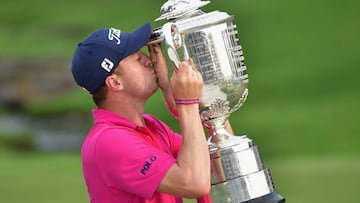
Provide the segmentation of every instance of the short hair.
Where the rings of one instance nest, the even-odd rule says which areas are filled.
[[[105,101],[107,95],[108,89],[107,91],[107,87],[104,83],[96,92],[92,94],[92,98],[97,107],[101,107],[103,102]]]

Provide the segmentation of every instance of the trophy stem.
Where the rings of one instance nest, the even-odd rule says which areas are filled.
[[[214,143],[218,143],[227,140],[231,134],[226,130],[225,121],[227,120],[228,116],[229,115],[225,115],[217,118],[205,121],[203,121],[203,125],[207,128],[209,136],[209,140]]]

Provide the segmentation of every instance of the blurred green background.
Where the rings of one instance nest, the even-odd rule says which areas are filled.
[[[237,135],[247,134],[258,145],[265,165],[271,169],[277,191],[286,197],[288,203],[321,202],[358,202],[360,176],[359,75],[360,20],[359,1],[351,0],[336,1],[252,0],[213,0],[203,11],[221,10],[234,15],[244,53],[250,81],[248,98],[243,107],[231,115],[230,120]],[[115,27],[125,31],[131,31],[147,20],[156,28],[165,22],[153,22],[160,15],[159,8],[165,1],[155,0],[131,1],[119,0],[87,1],[3,0],[0,9],[0,106],[0,202],[23,203],[89,202],[82,176],[78,139],[72,142],[60,141],[69,149],[55,148],[43,148],[38,138],[39,131],[46,134],[65,131],[65,134],[84,137],[92,122],[89,110],[94,107],[89,96],[77,87],[72,81],[70,70],[70,61],[76,45],[90,33],[98,28]],[[175,131],[179,129],[177,123],[162,106],[161,94],[157,93],[147,104],[146,110],[167,122]],[[46,73],[53,70],[50,81]],[[78,143],[71,148],[69,143]],[[58,80],[64,82],[56,86]]]

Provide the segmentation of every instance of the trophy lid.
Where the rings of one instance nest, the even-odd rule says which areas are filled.
[[[215,10],[211,12],[200,15],[190,18],[188,18],[176,21],[175,23],[178,28],[181,32],[191,32],[193,29],[198,30],[204,27],[208,27],[214,25],[234,20],[234,17],[225,12],[223,12]]]
[[[167,2],[163,4],[160,10],[160,12],[163,14],[158,18],[154,20],[157,21],[165,19],[170,20],[179,18],[190,15],[191,14],[197,11],[201,7],[206,5],[211,2],[210,1],[192,0],[168,0]]]

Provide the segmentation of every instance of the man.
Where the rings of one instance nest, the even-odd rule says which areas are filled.
[[[149,22],[132,32],[128,33],[114,28],[98,30],[90,35],[78,45],[73,57],[72,70],[73,77],[79,86],[91,93],[97,108],[92,111],[95,123],[84,141],[81,153],[84,176],[91,202],[96,203],[128,202],[135,203],[152,202],[177,203],[182,202],[181,197],[192,198],[199,198],[198,202],[207,202],[209,198],[208,194],[210,190],[210,162],[207,143],[199,115],[199,99],[202,93],[203,83],[201,75],[195,68],[191,60],[183,61],[178,71],[168,81],[166,64],[159,45],[148,45],[149,56],[139,50],[148,43],[152,30]],[[176,109],[181,130],[181,136],[174,132],[165,124],[150,114],[144,114],[144,106],[147,99],[156,92],[159,87],[170,107]]]

